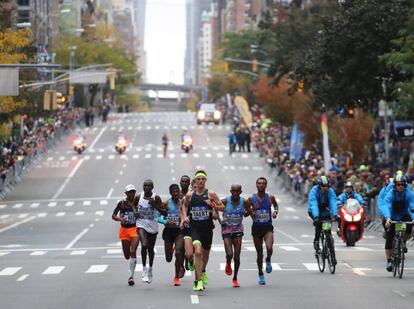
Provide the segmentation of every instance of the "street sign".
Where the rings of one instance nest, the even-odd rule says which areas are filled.
[[[1,68],[0,69],[0,96],[18,96],[19,94],[19,69],[17,68],[3,67]]]
[[[107,76],[108,72],[106,71],[101,70],[101,71],[97,70],[91,71],[93,70],[89,70],[87,71],[73,71],[69,73],[70,77],[70,84],[106,84],[107,80]]]
[[[414,121],[394,121],[394,126],[397,136],[402,139],[414,139]]]

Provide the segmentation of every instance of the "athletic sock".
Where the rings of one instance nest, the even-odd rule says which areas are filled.
[[[135,258],[131,258],[130,261],[130,277],[132,277],[133,279],[134,275],[137,262],[137,259]]]
[[[266,257],[266,262],[270,262],[271,258],[270,257]]]

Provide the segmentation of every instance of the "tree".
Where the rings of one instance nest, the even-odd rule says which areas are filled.
[[[400,31],[397,37],[392,42],[394,47],[393,51],[384,55],[381,59],[391,70],[394,70],[398,73],[394,76],[395,84],[392,94],[398,100],[398,104],[395,107],[395,113],[397,118],[403,120],[403,119],[414,120],[414,10],[412,10],[409,19],[404,27]]]
[[[314,43],[307,53],[302,62],[303,68],[301,72],[306,85],[310,86],[315,98],[315,106],[319,108],[325,107],[330,108],[341,106],[353,107],[358,106],[366,110],[372,111],[382,96],[381,77],[388,77],[390,72],[385,65],[379,62],[379,57],[385,53],[390,51],[392,47],[390,40],[396,37],[399,30],[404,24],[413,5],[411,0],[394,0],[390,1],[374,0],[359,1],[355,0],[348,0],[341,3],[337,12],[330,17],[325,19]]]

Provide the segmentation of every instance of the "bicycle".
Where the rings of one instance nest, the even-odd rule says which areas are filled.
[[[411,220],[407,222],[401,221],[394,221],[390,222],[395,226],[395,233],[392,244],[392,256],[391,261],[393,269],[393,274],[394,278],[398,273],[398,277],[401,279],[403,274],[405,257],[404,246],[404,236],[407,228],[407,224],[412,224]]]
[[[334,240],[331,233],[332,220],[322,220],[322,228],[320,236],[320,246],[319,250],[315,254],[317,261],[318,267],[320,272],[324,272],[325,268],[325,261],[327,260],[330,273],[334,275],[336,268],[336,260],[335,255]]]

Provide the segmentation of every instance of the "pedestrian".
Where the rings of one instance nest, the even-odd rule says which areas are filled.
[[[271,274],[272,270],[271,258],[273,253],[274,234],[273,233],[274,229],[271,218],[276,219],[278,212],[278,205],[275,196],[266,193],[267,183],[267,179],[263,177],[259,177],[256,182],[257,193],[248,198],[250,204],[254,213],[253,216],[252,233],[254,245],[257,253],[257,263],[259,279],[259,285],[264,285],[266,284],[263,272],[263,241],[265,244],[267,253],[266,260],[266,272]]]
[[[112,216],[112,220],[119,221],[121,225],[119,231],[119,239],[121,240],[122,246],[123,251],[125,259],[130,261],[130,270],[129,274],[128,283],[131,286],[135,284],[134,279],[134,275],[137,261],[136,254],[137,246],[138,248],[138,241],[139,243],[137,231],[135,224],[135,215],[133,206],[135,198],[136,190],[134,186],[130,184],[126,186],[125,191],[126,198],[118,202],[114,210]]]
[[[244,139],[246,144],[247,150],[247,152],[251,153],[251,132],[249,128],[247,127],[243,130],[244,134]]]
[[[156,239],[158,232],[158,225],[156,217],[156,213],[157,209],[162,215],[166,214],[166,210],[160,197],[153,192],[154,185],[152,180],[145,180],[143,186],[143,191],[137,196],[135,205],[138,216],[136,221],[136,225],[141,245],[141,255],[143,267],[142,276],[142,281],[148,283],[152,283],[153,274],[152,270],[155,253],[154,250]],[[147,254],[149,258],[149,267],[146,268]]]
[[[231,156],[233,152],[235,152],[236,151],[237,139],[236,135],[234,131],[233,131],[228,135],[229,141],[229,155]]]
[[[238,152],[245,152],[245,139],[244,134],[241,128],[240,128],[236,131],[236,135],[238,146]]]

